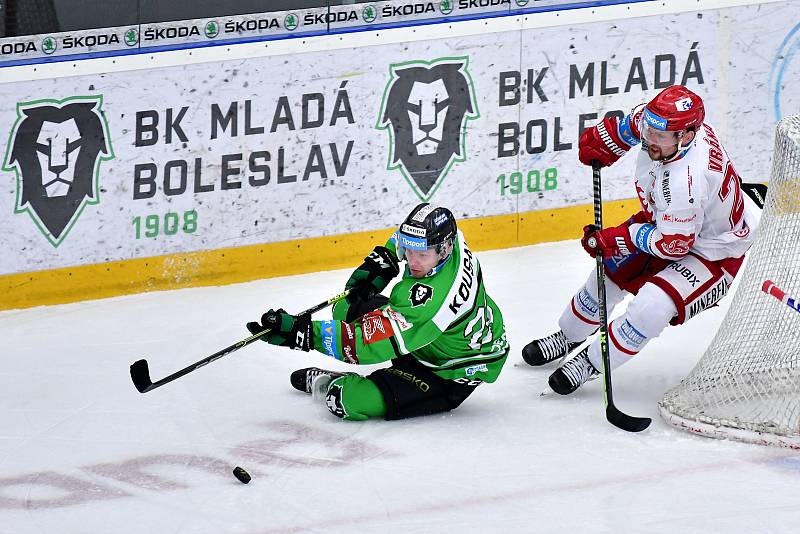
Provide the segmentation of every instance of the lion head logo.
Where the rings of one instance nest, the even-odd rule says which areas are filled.
[[[400,169],[408,182],[422,201],[427,201],[439,186],[453,164],[466,159],[465,142],[466,122],[479,117],[472,81],[467,69],[468,57],[442,58],[430,62],[418,61],[390,65],[391,77],[385,91],[377,129],[388,129],[390,137],[390,152],[388,169]]]
[[[62,242],[86,205],[99,203],[99,169],[101,161],[113,159],[107,122],[102,111],[102,96],[72,97],[62,100],[43,100],[19,103],[17,107],[17,119],[12,130],[2,170],[17,172],[17,197],[15,213],[27,212],[51,244],[56,247]]]

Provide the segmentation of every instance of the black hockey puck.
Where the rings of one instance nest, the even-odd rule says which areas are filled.
[[[233,474],[238,480],[244,484],[248,484],[251,480],[251,476],[246,470],[239,466],[236,466],[233,470]]]

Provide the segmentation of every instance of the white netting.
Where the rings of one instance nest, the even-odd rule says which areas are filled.
[[[670,423],[680,428],[709,436],[800,448],[800,313],[761,290],[763,281],[771,280],[788,295],[800,299],[800,114],[782,119],[777,128],[769,190],[755,243],[749,252],[741,282],[719,331],[699,363],[679,385],[667,392],[659,404],[661,415]]]

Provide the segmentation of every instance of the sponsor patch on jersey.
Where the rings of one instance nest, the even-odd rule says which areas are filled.
[[[320,322],[321,330],[321,337],[323,346],[327,355],[341,361],[341,356],[338,350],[337,337],[337,330],[335,322],[331,320],[324,320]]]
[[[422,391],[426,392],[430,390],[430,386],[429,384],[412,373],[406,372],[396,368],[391,367],[384,370],[387,372],[397,376],[402,379],[407,381],[414,385]]]
[[[672,200],[670,186],[669,175],[668,171],[665,172],[661,182],[662,196],[667,205],[671,204]]]
[[[420,283],[415,283],[410,289],[410,301],[414,307],[423,305],[432,298],[433,291],[433,287]]]
[[[656,248],[666,255],[673,256],[683,256],[688,254],[691,245],[694,241],[694,233],[688,237],[677,235],[670,235],[664,236],[661,240],[656,243]]]
[[[727,293],[730,286],[727,280],[723,278],[701,294],[693,301],[686,303],[686,321],[699,313],[716,305]]]
[[[672,262],[666,267],[673,270],[684,278],[691,287],[692,288],[696,288],[700,284],[702,280],[696,275],[690,267],[680,262]]]
[[[363,341],[365,345],[375,343],[388,338],[394,334],[388,318],[383,315],[380,311],[375,311],[364,315],[361,319]]]
[[[599,309],[599,302],[587,291],[585,287],[582,287],[575,299],[578,303],[578,306],[584,314],[592,318],[597,316]]]
[[[696,220],[696,214],[694,214],[689,217],[681,217],[668,213],[663,213],[660,219],[664,222],[681,223],[690,223]]]
[[[358,364],[359,362],[356,352],[356,344],[354,327],[350,323],[342,322],[341,342],[342,346],[342,360],[348,363]]]
[[[411,323],[400,313],[390,307],[385,308],[385,313],[390,319],[394,320],[401,332],[402,331],[406,331],[413,327],[413,323]]]
[[[482,383],[484,382],[480,379],[477,379],[471,380],[467,378],[458,378],[453,380],[453,382],[469,386],[476,387]]]
[[[479,372],[488,372],[488,368],[486,363],[476,365],[465,368],[465,372],[467,376],[472,376]]]
[[[621,339],[626,342],[626,344],[637,352],[648,338],[638,330],[626,319],[618,328],[617,332]]]

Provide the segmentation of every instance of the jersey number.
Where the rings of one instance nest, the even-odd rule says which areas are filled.
[[[731,225],[731,229],[736,229],[742,219],[744,211],[744,202],[740,185],[741,181],[733,166],[727,161],[724,177],[719,192],[719,197],[724,202],[733,192],[733,205],[729,219]]]
[[[469,347],[474,350],[478,350],[483,345],[491,341],[493,336],[492,330],[493,318],[493,312],[491,307],[479,307],[476,311],[475,317],[468,322],[463,335],[470,340]]]

